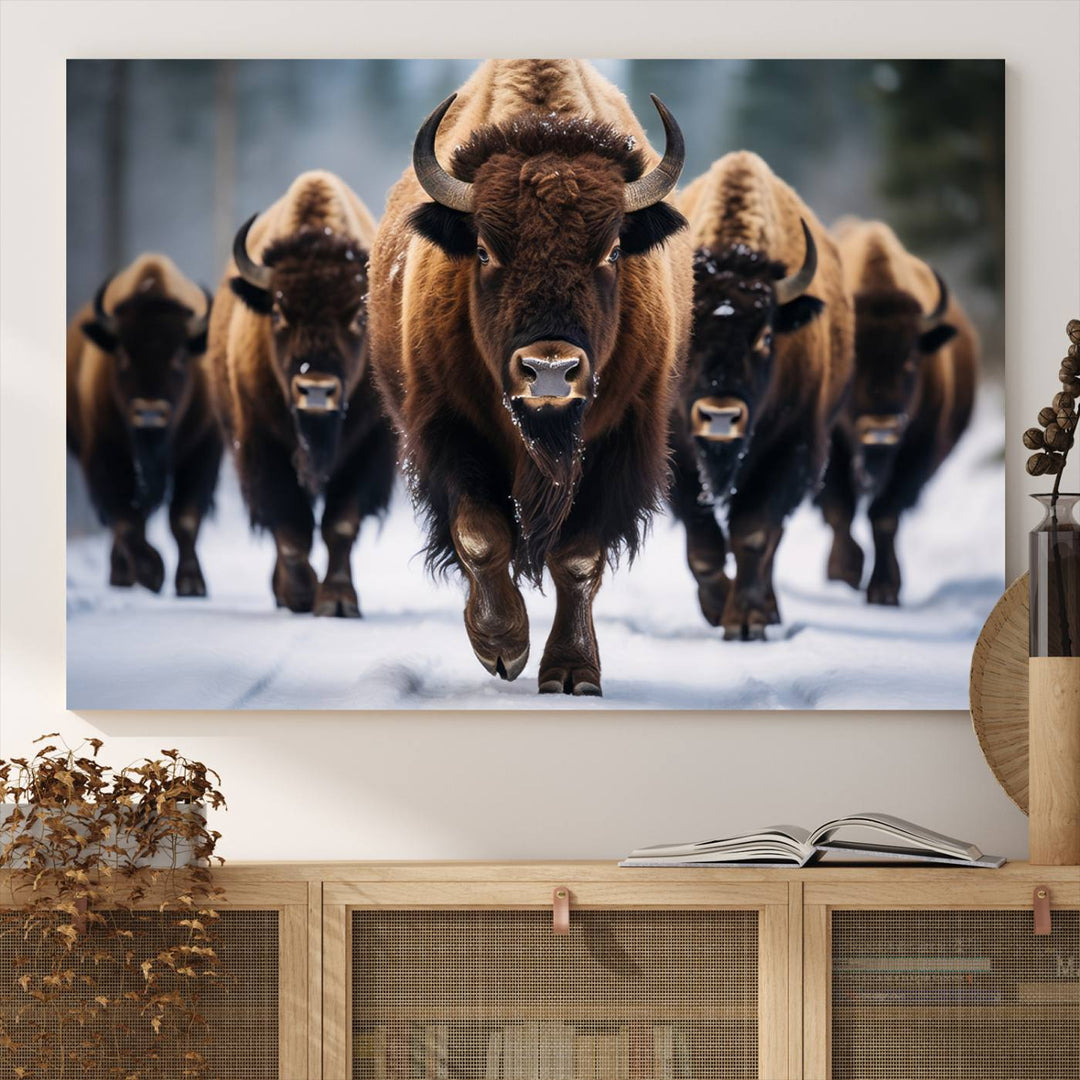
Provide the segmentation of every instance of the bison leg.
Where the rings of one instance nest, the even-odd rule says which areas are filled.
[[[729,521],[729,537],[736,564],[735,581],[728,595],[721,622],[727,640],[765,640],[765,627],[781,620],[772,580],[774,558],[783,534],[783,522],[808,491],[815,456],[807,445],[789,433],[778,433],[772,444],[758,448],[756,465],[739,480],[738,489],[731,498]]]
[[[593,601],[601,583],[604,561],[603,554],[595,544],[579,542],[560,549],[548,556],[547,565],[556,589],[556,610],[554,622],[541,661],[539,675],[539,692],[597,696],[601,695],[600,663],[592,612]]]
[[[241,477],[253,524],[269,529],[274,537],[277,553],[272,579],[272,589],[276,605],[297,613],[311,612],[313,606],[317,579],[309,561],[314,529],[311,498],[299,484],[289,448],[280,443],[252,435],[243,443],[239,458]]]
[[[110,556],[110,571],[109,584],[114,587],[127,588],[133,587],[136,581],[134,557],[127,543],[118,530],[113,533],[113,541]]]
[[[327,570],[324,579],[317,587],[314,603],[314,615],[319,616],[360,618],[361,614],[359,600],[352,581],[351,566],[351,552],[359,533],[361,517],[357,492],[348,471],[340,470],[330,479],[327,489],[325,505],[321,525],[321,533],[328,552]]]
[[[478,659],[489,672],[508,680],[514,680],[524,667],[529,655],[528,617],[523,598],[511,579],[509,569],[514,541],[510,524],[506,517],[492,506],[467,496],[460,496],[452,518],[451,533],[455,552],[469,584],[464,620],[470,642]]]
[[[314,528],[311,498],[299,484],[288,446],[250,432],[242,443],[238,456],[238,465],[243,489],[253,525],[270,530],[275,540],[277,555],[272,578],[272,588],[277,606],[298,613],[310,612],[313,608],[317,579],[309,561]]]
[[[895,540],[899,522],[898,515],[886,512],[875,514],[872,506],[870,515],[875,547],[875,561],[867,591],[867,601],[872,604],[898,606],[901,583],[901,573],[895,547]]]
[[[686,520],[686,546],[688,563],[697,583],[699,606],[707,622],[714,627],[720,625],[730,586],[730,582],[725,572],[726,546],[723,533],[710,508],[706,514],[699,514],[693,519]]]
[[[316,616],[345,617],[359,618],[361,614],[358,596],[352,581],[351,568],[351,552],[359,533],[359,514],[349,512],[347,508],[341,508],[331,519],[324,515],[321,528],[322,536],[328,552],[327,570],[323,581],[317,585],[313,611]]]
[[[764,640],[766,627],[779,621],[779,612],[771,578],[773,560],[783,532],[782,526],[775,526],[764,523],[752,525],[744,520],[733,519],[730,530],[732,547],[736,562],[736,579],[728,595],[721,621],[726,640]]]
[[[113,545],[110,560],[110,586],[129,587],[137,583],[155,593],[160,592],[164,581],[164,563],[159,553],[145,538],[145,517],[126,517],[113,523]]]
[[[934,430],[937,416],[931,416],[909,428],[901,445],[884,489],[872,502],[868,510],[875,546],[875,562],[867,590],[867,601],[872,604],[898,606],[901,587],[901,571],[896,550],[896,536],[903,513],[916,505],[923,488],[936,469]]]
[[[673,458],[673,483],[670,496],[671,505],[686,529],[686,549],[688,565],[697,583],[699,604],[704,617],[711,626],[720,626],[730,584],[725,569],[727,550],[725,538],[711,505],[706,503],[693,452],[675,443]]]
[[[196,552],[196,543],[202,520],[211,507],[216,486],[222,451],[220,438],[215,429],[199,441],[192,451],[177,462],[169,511],[170,527],[178,548],[178,562],[175,579],[177,597],[206,597],[207,589]]]
[[[896,549],[896,537],[899,527],[901,514],[897,511],[872,505],[869,513],[875,549],[875,559],[867,590],[867,603],[886,606],[898,606],[902,582],[901,570]]]
[[[328,482],[320,531],[328,552],[327,573],[315,592],[314,614],[320,616],[361,617],[360,603],[352,580],[351,553],[364,518],[382,512],[388,503],[393,482],[395,449],[391,432],[380,425],[337,469]]]
[[[160,554],[145,540],[145,525],[148,508],[133,509],[136,497],[135,469],[130,447],[116,430],[104,430],[87,450],[83,463],[84,473],[92,502],[102,518],[112,529],[113,541],[110,557],[110,585],[125,588],[140,584],[154,592],[160,591],[164,580],[164,566]]]
[[[781,621],[777,597],[775,593],[773,572],[775,556],[783,530],[779,529],[763,567],[763,575],[766,586],[765,601],[765,607],[768,625],[779,625]]]
[[[272,580],[272,588],[277,606],[286,608],[295,613],[312,612],[317,584],[317,577],[309,561],[312,536],[311,531],[305,536],[287,528],[280,528],[273,531],[277,554]]]
[[[833,539],[827,565],[827,579],[845,582],[855,589],[860,589],[864,568],[864,553],[850,533],[857,505],[857,500],[851,455],[847,440],[839,431],[834,431],[830,459],[826,471],[822,490],[816,501],[826,522],[833,529]]]

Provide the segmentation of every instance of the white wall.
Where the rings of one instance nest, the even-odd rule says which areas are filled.
[[[1052,390],[1067,317],[1080,315],[1080,5],[1074,2],[590,3],[298,4],[4,4],[2,19],[2,411],[0,431],[0,756],[24,753],[38,732],[104,736],[117,763],[173,744],[220,770],[232,809],[220,823],[229,859],[609,857],[647,840],[690,837],[777,820],[813,823],[836,812],[873,807],[911,816],[1015,858],[1026,852],[1026,820],[1000,790],[983,761],[966,713],[631,714],[627,715],[173,713],[71,714],[64,711],[64,438],[63,434],[64,56],[293,56],[578,55],[760,57],[1005,57],[1008,62],[1008,576],[1024,570],[1031,510],[1019,436]]]

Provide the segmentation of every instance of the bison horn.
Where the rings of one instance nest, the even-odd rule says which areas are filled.
[[[413,166],[417,178],[426,193],[438,203],[451,209],[471,214],[474,206],[473,185],[453,177],[442,168],[437,159],[435,151],[436,134],[442,119],[457,97],[456,93],[446,98],[426,119],[417,133],[413,150]]]
[[[626,184],[624,192],[624,211],[631,212],[643,209],[662,201],[676,186],[685,162],[685,145],[681,130],[669,110],[656,95],[652,93],[651,99],[661,118],[664,127],[666,140],[664,156],[658,165],[646,175],[637,180]]]
[[[805,253],[803,263],[799,270],[776,282],[774,292],[777,305],[783,305],[803,295],[813,280],[817,267],[817,247],[812,234],[805,220],[800,219],[805,239]]]
[[[115,337],[118,332],[118,327],[115,317],[104,310],[104,298],[108,288],[113,280],[111,276],[103,281],[96,293],[93,302],[93,312],[96,323],[105,331]]]
[[[251,285],[268,292],[271,283],[272,273],[271,268],[255,263],[250,257],[247,250],[247,237],[250,229],[259,214],[254,214],[243,224],[236,234],[233,245],[233,257],[241,277]]]
[[[949,302],[949,291],[945,282],[937,270],[931,267],[935,279],[939,289],[939,297],[938,302],[933,311],[923,315],[923,326],[924,330],[932,329],[940,323],[946,312]]]
[[[195,338],[205,333],[208,327],[209,318],[213,299],[212,295],[205,286],[200,286],[205,301],[204,312],[200,315],[195,314],[188,320],[187,331],[189,338]]]

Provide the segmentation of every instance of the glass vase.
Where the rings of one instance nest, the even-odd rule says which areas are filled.
[[[1072,493],[1058,493],[1055,503],[1052,494],[1038,494],[1031,496],[1043,506],[1044,518],[1031,532],[1029,542],[1030,568],[1030,656],[1035,657],[1080,657],[1080,523],[1075,517],[1080,495]]]

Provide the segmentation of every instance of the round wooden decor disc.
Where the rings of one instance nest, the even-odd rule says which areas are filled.
[[[1028,734],[1029,578],[1027,572],[1010,585],[994,608],[985,624],[974,649],[970,677],[970,705],[974,729],[985,757],[993,773],[1008,795],[1024,813],[1028,813]]]

